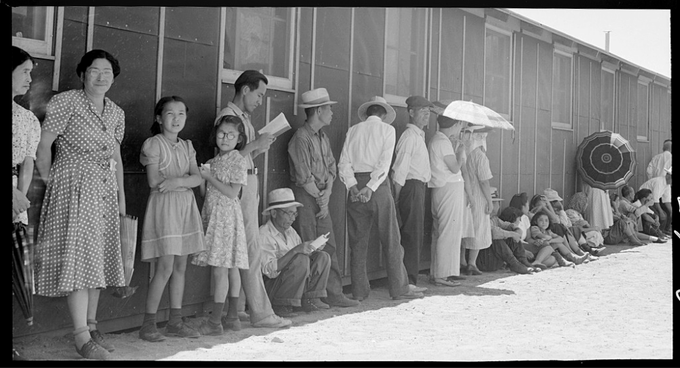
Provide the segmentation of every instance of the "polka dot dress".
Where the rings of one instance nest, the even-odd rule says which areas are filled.
[[[120,226],[115,169],[112,163],[115,146],[122,141],[124,132],[124,111],[106,97],[103,115],[99,115],[94,105],[82,90],[70,90],[54,96],[48,104],[42,131],[57,133],[56,154],[50,172],[50,181],[47,187],[41,213],[36,253],[36,294],[51,297],[65,296],[73,291],[91,288],[105,288],[109,286],[125,286],[120,245]]]

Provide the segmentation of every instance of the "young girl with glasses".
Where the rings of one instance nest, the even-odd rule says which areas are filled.
[[[192,263],[199,266],[211,266],[215,282],[214,301],[212,315],[199,326],[199,332],[204,335],[222,335],[225,327],[237,331],[241,329],[237,311],[238,299],[241,286],[239,269],[249,269],[248,252],[243,217],[240,201],[240,192],[243,185],[247,185],[247,161],[239,152],[247,143],[244,125],[239,117],[226,115],[219,120],[211,132],[210,141],[218,149],[219,153],[200,168],[200,174],[205,181],[201,183],[200,190],[205,199],[202,213],[203,225],[205,230],[206,250],[193,256]],[[222,320],[222,314],[227,297],[229,302],[226,316]]]

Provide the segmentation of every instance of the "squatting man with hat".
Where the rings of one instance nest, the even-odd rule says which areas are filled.
[[[379,229],[380,242],[386,267],[389,294],[393,299],[416,298],[424,297],[422,293],[412,290],[409,286],[406,271],[403,262],[403,252],[394,203],[387,178],[395,143],[395,128],[390,125],[396,117],[396,112],[382,97],[376,96],[371,100],[361,105],[357,111],[361,122],[348,129],[338,165],[340,178],[349,192],[347,207],[348,241],[351,250],[350,255],[352,292],[354,300],[362,300],[368,297],[370,290],[366,267],[369,238],[374,221]]]
[[[331,256],[331,265],[326,288],[328,296],[322,300],[316,298],[311,300],[318,308],[341,307],[350,307],[359,306],[359,302],[348,298],[343,294],[341,274],[336,253],[337,248],[333,231],[333,226],[328,207],[334,181],[337,176],[337,164],[332,152],[329,139],[322,128],[330,125],[333,116],[332,105],[338,102],[330,100],[330,96],[325,88],[318,88],[306,92],[301,95],[302,102],[299,106],[305,109],[306,120],[303,126],[298,129],[288,143],[290,174],[292,189],[298,201],[303,205],[298,210],[298,225],[302,239],[306,241],[313,240],[323,234],[328,234],[328,241],[323,250]]]
[[[425,200],[426,189],[431,177],[428,149],[425,143],[425,131],[429,124],[430,108],[434,105],[424,97],[415,95],[406,99],[409,121],[396,146],[396,156],[392,169],[392,180],[394,185],[396,206],[401,220],[400,228],[401,242],[404,249],[404,262],[409,282],[418,291],[423,291],[427,289],[416,287],[420,261],[420,251],[423,245],[424,234]]]
[[[268,206],[262,214],[270,216],[269,220],[259,228],[259,242],[263,253],[261,270],[264,275],[265,286],[274,311],[278,315],[285,318],[297,316],[296,311],[312,312],[318,310],[313,300],[327,296],[326,286],[330,269],[331,259],[329,253],[318,251],[313,245],[311,240],[303,242],[297,232],[291,227],[298,214],[298,207],[304,206],[295,200],[293,192],[290,188],[280,188],[270,191],[268,198]]]

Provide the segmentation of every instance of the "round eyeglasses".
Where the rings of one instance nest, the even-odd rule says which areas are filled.
[[[290,218],[296,218],[298,216],[298,212],[296,211],[288,211],[281,209],[278,210],[283,213],[284,213]]]
[[[224,139],[225,137],[229,140],[232,140],[237,138],[238,136],[238,134],[231,132],[218,132],[217,134],[217,138],[220,139]]]

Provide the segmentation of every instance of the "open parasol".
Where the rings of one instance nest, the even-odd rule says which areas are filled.
[[[636,159],[635,152],[629,142],[619,134],[609,131],[600,131],[592,134],[585,138],[578,147],[576,158],[578,171],[584,181],[591,186],[602,190],[615,189],[622,186],[634,175],[636,166]]]
[[[28,325],[32,327],[33,321],[33,296],[34,292],[33,267],[33,244],[32,240],[33,236],[32,228],[27,228],[24,224],[14,226],[12,234],[14,246],[12,252],[12,289]]]
[[[458,100],[450,103],[443,111],[443,115],[449,118],[468,122],[473,125],[482,126],[483,128],[476,129],[476,131],[481,132],[487,131],[492,129],[515,130],[514,126],[499,114],[489,108],[470,101],[464,101]]]
[[[134,294],[134,293],[139,286],[131,287],[130,284],[134,270],[134,266],[136,250],[138,221],[136,217],[128,215],[120,217],[121,251],[125,280],[126,286],[118,287],[114,290],[113,295],[120,298],[125,298]]]

